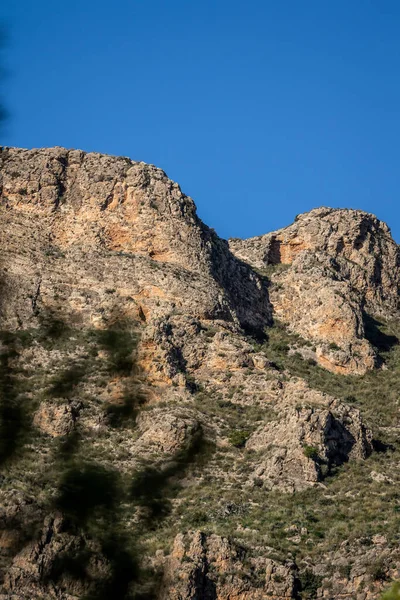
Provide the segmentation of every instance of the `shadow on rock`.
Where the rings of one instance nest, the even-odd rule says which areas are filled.
[[[366,313],[364,313],[363,317],[366,339],[380,352],[389,352],[393,347],[399,343],[399,339],[394,335],[388,334],[381,330],[384,324]]]
[[[194,463],[201,459],[205,454],[213,451],[209,443],[204,438],[201,429],[194,437],[188,448],[179,451],[173,458],[170,463],[162,467],[149,466],[139,470],[134,474],[130,489],[130,496],[133,504],[143,509],[142,520],[146,527],[151,529],[156,527],[158,522],[164,518],[169,514],[171,506],[171,498],[176,490],[177,482],[173,479],[183,477],[188,468]]]
[[[98,464],[94,463],[84,463],[78,464],[74,464],[66,469],[62,477],[59,487],[59,492],[56,501],[56,508],[68,517],[75,523],[81,526],[85,524],[89,517],[93,517],[95,510],[101,513],[112,510],[115,506],[118,500],[118,477],[117,473]]]
[[[18,357],[18,353],[15,348],[15,337],[10,333],[4,333],[1,340],[3,347],[0,351],[0,464],[11,458],[22,444],[24,437],[30,432],[30,424],[27,413],[23,408],[23,400],[18,390],[18,374],[12,363],[14,359]]]

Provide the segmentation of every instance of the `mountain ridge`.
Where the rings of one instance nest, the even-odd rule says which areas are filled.
[[[0,563],[3,587],[0,598],[137,598],[246,600],[252,598],[377,598],[387,582],[400,577],[399,540],[396,531],[396,486],[399,482],[398,439],[398,364],[400,253],[385,224],[365,212],[321,207],[299,216],[287,228],[245,240],[220,238],[198,218],[194,203],[161,169],[130,159],[60,148],[27,150],[0,148],[1,329],[1,524]],[[372,498],[366,523],[357,494],[363,489]],[[385,389],[385,402],[375,395]]]

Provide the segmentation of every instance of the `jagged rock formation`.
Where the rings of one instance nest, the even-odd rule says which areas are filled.
[[[104,557],[101,556],[101,549],[96,547],[91,542],[76,535],[72,535],[63,529],[64,524],[60,515],[46,517],[43,529],[39,535],[39,540],[25,546],[22,551],[15,556],[4,581],[4,590],[7,594],[1,598],[60,598],[83,597],[90,591],[90,585],[84,582],[74,581],[68,576],[68,570],[63,568],[63,563],[75,563],[75,568],[79,568],[79,562],[86,560],[82,553],[83,548],[93,550],[93,557],[85,567],[92,578],[104,577],[109,567]],[[66,586],[70,592],[61,596],[59,590]],[[53,581],[57,581],[57,587],[48,584]]]
[[[167,557],[163,584],[165,588],[161,598],[165,600],[178,600],[182,598],[197,598],[225,600],[258,600],[266,597],[276,600],[292,599],[295,595],[297,586],[295,563],[279,564],[268,558],[248,558],[245,564],[245,549],[235,546],[226,539],[213,535],[208,537],[197,531],[176,537],[171,554]]]
[[[230,248],[236,255],[259,269],[272,265],[287,265],[288,269],[274,275],[271,291],[271,299],[276,316],[289,325],[292,330],[315,343],[315,356],[321,365],[335,372],[361,374],[375,366],[374,352],[365,334],[365,314],[378,317],[399,314],[400,257],[399,248],[392,238],[388,227],[372,215],[355,210],[321,208],[297,217],[294,224],[276,232],[245,240],[230,240]]]
[[[12,302],[3,305],[3,319],[14,325],[31,323],[42,307],[51,310],[61,306],[64,315],[72,315],[78,311],[80,322],[94,324],[104,321],[103,314],[119,297],[123,301],[125,311],[147,322],[175,311],[205,319],[221,319],[236,325],[255,329],[264,327],[270,319],[267,291],[261,279],[245,264],[235,259],[229,251],[228,246],[198,220],[193,203],[160,169],[130,160],[55,148],[50,150],[27,151],[3,148],[0,157],[2,201],[2,263],[7,275],[2,278],[3,292]],[[11,259],[19,251],[18,265]]]
[[[395,392],[371,399],[365,390],[375,381],[330,374],[359,375],[374,370],[378,384],[382,381],[382,347],[388,374],[396,387],[396,336],[383,333],[374,319],[398,319],[399,251],[384,223],[360,211],[320,209],[299,217],[289,228],[254,239],[223,241],[197,218],[194,203],[158,168],[121,158],[59,148],[36,150],[0,149],[0,600],[137,598],[227,600],[325,598],[377,599],[388,578],[399,577],[400,561],[395,545],[396,487],[400,481],[398,449],[398,399]],[[361,499],[365,504],[366,518],[359,522]],[[373,344],[372,330],[386,345]],[[353,525],[351,533],[344,530],[346,518]],[[277,317],[288,329],[273,327]],[[350,486],[365,484],[364,492]]]
[[[327,400],[323,403],[317,403],[315,407],[286,407],[280,420],[271,422],[262,426],[252,434],[246,444],[247,449],[257,451],[262,460],[256,467],[253,480],[262,481],[267,487],[292,491],[314,484],[323,479],[323,468],[326,474],[333,465],[339,465],[353,458],[364,459],[371,453],[371,432],[366,429],[357,410],[344,405],[333,399]]]

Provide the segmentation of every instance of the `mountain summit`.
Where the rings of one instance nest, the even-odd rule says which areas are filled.
[[[299,216],[285,229],[245,240],[222,240],[197,217],[194,203],[160,168],[123,158],[60,148],[29,150],[0,148],[0,321],[0,599],[83,599],[236,600],[320,598],[377,599],[389,581],[400,578],[400,542],[398,529],[400,346],[400,252],[386,224],[359,210],[320,208]]]

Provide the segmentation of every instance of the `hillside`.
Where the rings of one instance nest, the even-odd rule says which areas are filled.
[[[59,148],[35,150],[0,148],[0,599],[139,600],[377,599],[400,575],[400,344],[400,251],[385,223],[362,211],[322,208],[297,216],[295,222],[282,230],[246,240],[222,240],[197,217],[194,203],[159,168],[122,158]]]

